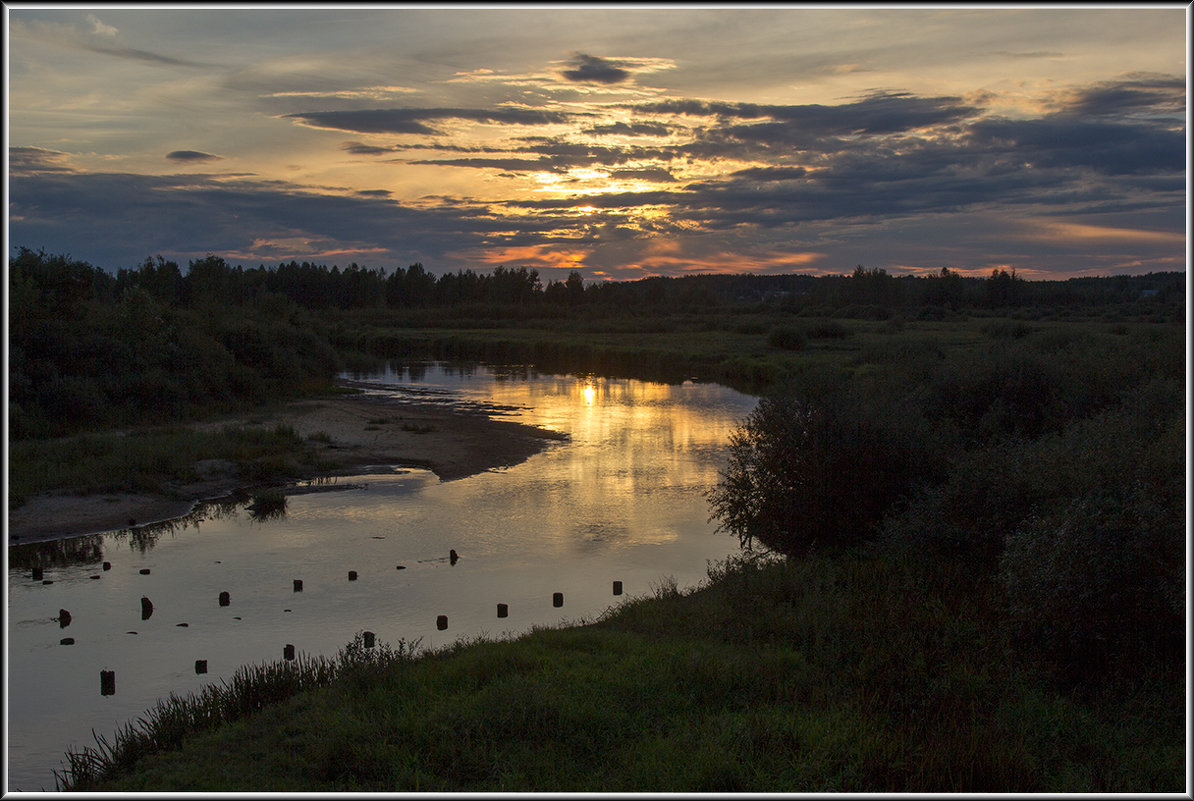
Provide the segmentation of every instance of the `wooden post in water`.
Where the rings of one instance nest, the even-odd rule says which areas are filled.
[[[373,648],[375,644],[375,636],[374,632],[368,631],[363,631],[364,648]]]
[[[115,695],[115,672],[101,670],[100,676],[101,680],[101,696]]]
[[[142,620],[147,620],[153,614],[153,605],[149,598],[143,596],[141,599],[142,615]]]
[[[222,591],[219,595],[218,601],[220,607],[225,607],[230,605],[230,593],[227,591]]]
[[[508,615],[508,605],[504,603],[497,603],[497,618],[506,618]]]
[[[450,561],[450,565],[454,566],[457,562],[459,558],[458,554],[454,549],[450,549],[449,559]]]
[[[75,639],[71,637],[67,637],[60,640],[60,645],[71,645],[75,644]]]
[[[138,571],[142,575],[149,575],[151,572],[150,568],[143,568]]]
[[[563,593],[557,592],[553,594],[553,607],[562,607],[564,604],[564,598]]]
[[[64,628],[70,625],[72,618],[71,613],[65,609],[60,609],[58,619],[60,628]]]
[[[303,581],[300,579],[295,579],[293,582],[293,592],[302,592],[303,588]]]
[[[111,563],[105,560],[102,564],[102,570],[107,571],[111,569]]]
[[[446,615],[438,615],[437,618],[437,629],[442,631],[447,629],[448,625],[448,619]]]
[[[623,590],[623,585],[622,581],[613,581],[612,589],[613,595],[617,596],[622,594]]]
[[[284,660],[291,660],[295,659],[295,646],[292,644],[286,644],[284,647]]]
[[[33,567],[31,570],[31,580],[42,580],[44,576],[44,572],[42,567]]]
[[[195,674],[207,674],[207,660],[195,660]]]
[[[353,581],[357,580],[358,575],[356,570],[350,570],[348,573],[348,580]]]

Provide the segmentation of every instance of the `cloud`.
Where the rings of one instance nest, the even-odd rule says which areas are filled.
[[[498,124],[537,125],[568,122],[576,115],[572,113],[517,107],[501,107],[492,109],[447,108],[404,108],[300,112],[284,115],[311,127],[350,131],[360,133],[405,134],[440,134],[425,122],[452,119]]]
[[[1060,113],[1068,115],[1088,117],[1123,117],[1139,111],[1147,111],[1153,114],[1167,114],[1179,119],[1184,118],[1186,107],[1185,79],[1177,76],[1153,75],[1137,75],[1117,80],[1101,82],[1065,93],[1062,98]]]
[[[1169,130],[1152,125],[1105,122],[1063,117],[1051,117],[1031,120],[992,119],[976,122],[969,130],[971,142],[992,152],[1003,153],[1035,168],[1057,168],[1080,167],[1109,175],[1121,175],[1160,172],[1179,172],[1185,169],[1186,145],[1184,132]]]
[[[112,37],[117,36],[119,32],[117,28],[103,23],[94,14],[88,14],[87,19],[92,25],[92,33],[94,34]]]
[[[9,148],[9,172],[14,175],[21,175],[42,172],[74,172],[75,168],[69,164],[70,154],[59,151],[36,147],[26,147],[18,146]]]
[[[219,160],[223,160],[223,157],[203,152],[191,150],[178,150],[167,153],[166,158],[173,161],[184,163],[200,163]]]
[[[594,126],[583,130],[582,133],[597,135],[651,136],[667,136],[673,129],[672,127],[661,123],[645,122],[628,123],[619,121],[615,123]]]
[[[580,83],[589,83],[612,84],[622,83],[631,77],[631,72],[619,66],[618,62],[578,52],[570,62],[572,68],[564,70],[559,73],[567,80]]]

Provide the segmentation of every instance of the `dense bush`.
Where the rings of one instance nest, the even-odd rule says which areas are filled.
[[[1184,626],[1183,521],[1173,508],[1161,505],[1141,486],[1092,491],[1059,509],[1033,515],[1008,536],[1000,561],[1000,578],[1007,595],[1009,621],[1017,635],[1063,666],[1068,674],[1100,666],[1105,660],[1146,649],[1182,652]]]
[[[802,350],[805,346],[807,337],[803,329],[790,326],[780,326],[770,330],[767,338],[768,344],[774,347],[789,350]]]
[[[820,387],[810,380],[763,399],[731,439],[728,463],[717,486],[708,493],[713,517],[719,521],[719,529],[735,534],[745,548],[755,543],[788,555],[802,554],[815,545],[832,548],[870,538],[880,521],[922,481],[937,479],[943,465],[942,448],[923,420],[905,404],[877,402],[861,395],[858,386],[823,377]]]

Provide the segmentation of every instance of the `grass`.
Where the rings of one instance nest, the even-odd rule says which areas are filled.
[[[107,791],[397,791],[754,792],[855,791],[960,792],[1181,791],[1184,780],[1184,717],[1181,667],[1138,669],[1081,692],[1058,686],[1030,656],[1010,650],[991,599],[972,589],[961,566],[914,564],[889,555],[860,553],[769,564],[744,560],[712,567],[706,586],[686,594],[665,583],[650,597],[633,598],[587,626],[537,630],[514,641],[474,641],[409,658],[379,658],[286,692],[282,700],[246,709],[214,727],[203,712],[190,713],[200,725],[160,738],[166,747],[132,749],[137,758],[91,756],[68,789]]]
[[[9,443],[9,500],[18,502],[35,493],[66,490],[81,494],[128,492],[171,493],[173,484],[197,480],[196,463],[203,459],[222,459],[236,463],[241,478],[256,482],[294,475],[313,460],[313,449],[288,425],[268,426],[227,426],[217,431],[203,431],[183,426],[139,430],[131,433],[95,433],[54,440],[24,440]]]

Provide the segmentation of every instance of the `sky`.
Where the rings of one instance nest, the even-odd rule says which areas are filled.
[[[1188,9],[1184,5],[996,6],[613,5],[87,6],[6,3],[8,246],[66,254],[115,271],[160,255],[181,264],[212,254],[248,267],[294,261],[391,269],[419,262],[432,273],[529,267],[548,282],[578,271],[588,282],[698,273],[841,274],[861,265],[900,275],[954,270],[975,276],[1010,268],[1029,280],[1186,270],[1186,117]]]

